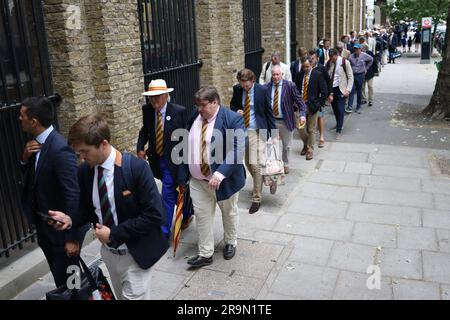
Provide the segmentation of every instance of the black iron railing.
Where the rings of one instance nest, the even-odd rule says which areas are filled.
[[[244,35],[245,59],[245,67],[253,71],[258,79],[261,72],[262,64],[262,54],[264,50],[261,46],[261,15],[260,0],[243,0]]]
[[[193,106],[193,96],[199,87],[199,70],[201,63],[198,58],[195,17],[195,0],[168,0],[164,1],[150,0],[138,0],[138,6],[140,22],[142,52],[145,88],[154,79],[164,79],[169,87],[176,88],[171,95],[171,101],[189,107]]]
[[[21,212],[20,200],[22,187],[20,183],[22,177],[19,167],[19,160],[28,137],[22,132],[18,119],[22,100],[30,96],[43,95],[50,96],[53,92],[48,51],[41,1],[12,1],[0,0],[0,257],[9,255],[11,249],[22,248],[23,242],[33,239],[35,233],[31,230]],[[50,97],[57,105],[61,99],[58,94]]]

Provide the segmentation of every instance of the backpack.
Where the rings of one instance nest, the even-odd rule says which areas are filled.
[[[343,57],[342,60],[342,66],[344,70],[346,76],[347,82],[348,80],[348,75],[346,67],[346,58]]]
[[[347,82],[348,80],[348,75],[346,67],[346,63],[347,59],[343,57],[342,58],[342,66],[346,76]],[[329,70],[331,62],[330,61],[332,60],[329,60],[326,64],[326,69]],[[333,81],[333,79],[330,80]]]
[[[123,176],[127,189],[131,191],[133,195],[134,194],[135,194],[134,190],[135,190],[134,180],[131,167],[131,163],[132,155],[128,153],[124,152],[122,155],[122,170]]]

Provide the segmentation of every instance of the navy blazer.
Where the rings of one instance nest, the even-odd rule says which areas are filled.
[[[302,69],[298,67],[302,65],[299,58],[291,63],[291,68],[292,81],[295,81],[296,76],[300,71]]]
[[[48,238],[56,246],[64,245],[66,241],[73,240],[81,242],[88,228],[74,228],[69,231],[59,232],[52,227],[42,223],[38,223],[39,217],[31,209],[32,197],[35,197],[36,210],[41,212],[47,214],[49,210],[60,211],[67,213],[72,216],[78,216],[79,195],[80,196],[77,173],[78,169],[76,156],[73,150],[69,147],[65,138],[54,129],[49,135],[42,147],[35,172],[34,181],[34,190],[32,190],[31,172],[34,162],[30,161],[26,164],[21,166],[21,170],[25,174],[24,188],[22,195],[22,209],[30,224],[34,224],[40,229],[39,231],[49,235]]]
[[[164,153],[167,157],[168,161],[168,167],[174,181],[178,181],[178,171],[177,167],[172,160],[171,153],[174,148],[181,141],[172,141],[171,136],[172,132],[177,129],[185,129],[188,118],[187,109],[181,105],[173,104],[168,102],[164,122],[163,145]],[[143,119],[143,126],[139,132],[139,136],[137,144],[137,151],[143,151],[147,142],[149,143],[149,147],[147,151],[148,160],[153,173],[157,179],[162,180],[162,176],[160,168],[159,157],[156,153],[156,143],[155,110],[150,104],[142,105]]]
[[[270,130],[276,129],[275,119],[273,113],[271,104],[270,93],[265,86],[255,83],[254,86],[254,107],[256,122],[258,129],[264,129],[268,130],[268,135],[270,135]],[[243,110],[244,109],[242,101],[244,91],[240,84],[236,84],[238,85],[233,86],[233,94],[232,99],[230,103],[230,109],[233,111]]]
[[[311,109],[311,105],[322,107],[325,103],[325,101],[328,96],[328,89],[327,84],[323,76],[320,72],[315,69],[311,70],[311,75],[308,84],[308,101],[306,102],[307,106]],[[297,76],[295,82],[301,95],[302,92],[303,80],[305,73],[304,69]]]
[[[111,238],[114,243],[113,247],[117,247],[125,243],[137,264],[143,269],[147,269],[157,262],[168,249],[168,242],[161,229],[165,222],[165,214],[163,210],[161,197],[159,193],[150,168],[144,160],[131,156],[131,171],[135,186],[126,186],[122,170],[122,154],[116,150],[116,157],[114,171],[114,196],[119,225],[111,227]],[[73,219],[73,226],[81,225],[87,222],[98,223],[98,218],[95,212],[92,196],[95,170],[85,162],[80,166],[79,173],[81,197],[80,210],[81,214],[76,217],[79,219]]]
[[[245,186],[246,175],[243,163],[243,159],[245,151],[245,137],[244,135],[239,138],[235,138],[231,147],[231,142],[226,140],[226,129],[239,129],[245,131],[244,121],[242,116],[221,105],[215,121],[214,129],[218,132],[221,132],[223,144],[222,154],[223,156],[219,163],[209,161],[212,173],[217,171],[224,175],[225,179],[221,183],[216,193],[217,201],[227,200],[234,194],[241,190]],[[183,178],[184,182],[187,182],[190,176],[188,164],[185,163],[180,166],[180,174]],[[188,123],[187,129],[190,130],[199,113],[196,111],[191,118]],[[210,155],[215,159],[216,157],[215,148]],[[214,134],[213,134],[211,143],[214,143]],[[226,147],[230,144],[230,148]]]

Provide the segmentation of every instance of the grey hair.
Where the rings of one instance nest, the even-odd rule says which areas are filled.
[[[271,57],[272,57],[276,56],[281,57],[281,53],[278,51],[274,51],[273,53],[272,51]]]

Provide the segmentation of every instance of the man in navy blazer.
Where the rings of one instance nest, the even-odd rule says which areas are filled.
[[[166,224],[163,230],[168,239],[170,238],[174,210],[178,196],[177,188],[179,184],[178,175],[178,165],[175,164],[171,156],[172,150],[176,150],[177,141],[172,141],[172,133],[178,129],[185,129],[187,121],[187,109],[182,106],[168,102],[170,92],[174,90],[173,88],[168,88],[166,82],[161,79],[156,79],[151,81],[146,92],[142,94],[148,96],[150,103],[142,106],[143,116],[143,125],[140,131],[137,146],[137,156],[143,159],[147,156],[154,176],[162,182],[162,191],[163,203],[166,213]],[[182,229],[187,228],[192,218],[192,206],[185,206],[183,212],[183,218]],[[146,153],[144,150],[145,146],[148,141],[148,148]]]
[[[245,130],[242,116],[220,105],[220,98],[216,88],[209,86],[200,88],[194,96],[198,109],[188,123],[187,128],[189,132],[188,145],[188,156],[184,159],[188,162],[180,166],[184,181],[190,180],[191,195],[194,207],[199,238],[198,249],[198,255],[188,260],[188,264],[194,267],[200,267],[212,264],[214,249],[214,238],[213,234],[214,216],[217,204],[221,210],[224,232],[224,241],[225,245],[223,252],[225,259],[231,259],[235,254],[237,242],[238,212],[237,202],[239,192],[245,184],[245,170],[242,163],[245,150]]]
[[[255,83],[256,77],[252,71],[244,68],[238,72],[237,77],[239,83],[233,87],[233,95],[230,104],[231,110],[238,112],[244,117],[244,124],[247,130],[248,140],[245,157],[245,163],[253,178],[253,190],[252,203],[248,213],[253,214],[259,210],[262,197],[262,187],[263,183],[262,172],[262,166],[264,163],[264,153],[267,140],[271,135],[271,130],[277,130],[272,109],[269,90],[265,86]],[[259,130],[265,130],[267,134],[262,131]]]
[[[63,230],[90,222],[94,224],[96,237],[102,243],[101,252],[102,258],[108,269],[117,298],[127,300],[150,299],[150,292],[151,268],[167,250],[168,242],[162,231],[165,217],[159,192],[150,169],[145,161],[128,154],[123,155],[110,144],[110,132],[106,121],[96,115],[89,115],[78,120],[69,131],[69,142],[85,161],[81,166],[79,171],[80,189],[80,214],[76,216],[70,216],[58,211],[49,211],[50,215],[62,223],[54,224],[55,228]],[[126,159],[129,166],[125,167]]]
[[[76,157],[72,149],[68,146],[64,137],[53,128],[52,124],[54,109],[51,101],[45,97],[34,97],[23,100],[19,118],[23,130],[35,137],[26,144],[21,161],[21,166],[25,179],[22,197],[22,209],[30,224],[36,226],[38,244],[44,253],[57,286],[65,284],[67,276],[67,268],[73,261],[66,255],[73,256],[78,255],[88,226],[63,233],[57,232],[47,224],[47,222],[37,215],[37,211],[48,215],[48,210],[63,210],[76,217],[79,200],[79,192]]]

